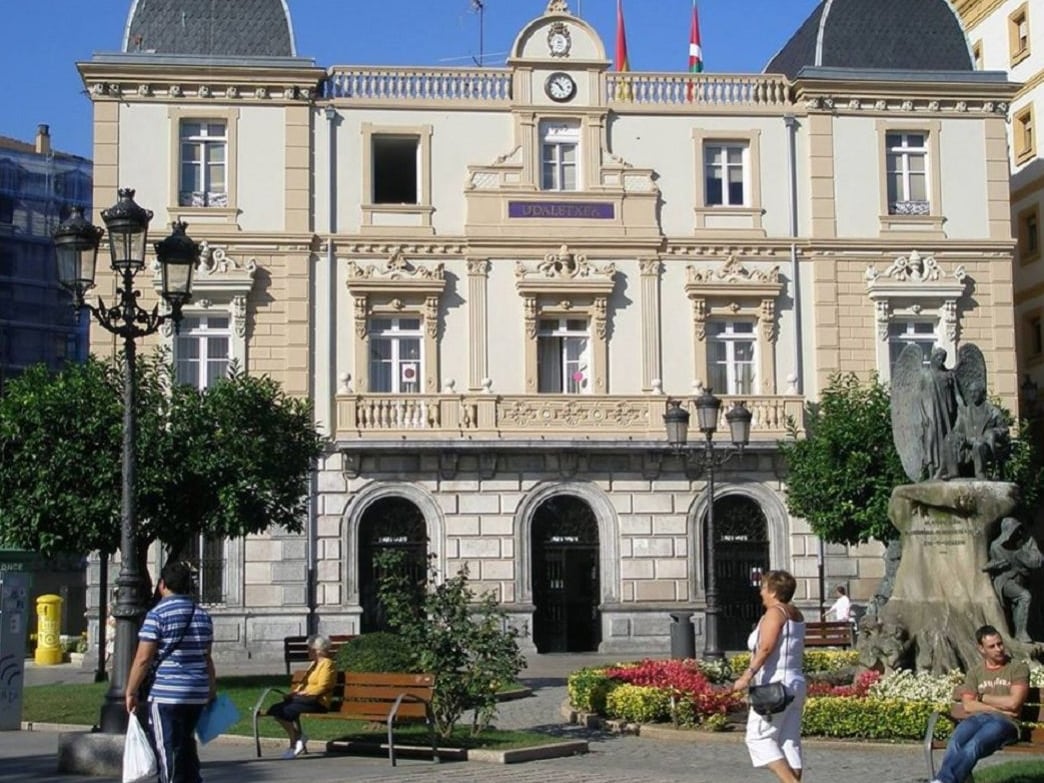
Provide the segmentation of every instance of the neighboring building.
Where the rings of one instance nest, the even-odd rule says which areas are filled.
[[[58,285],[52,238],[53,231],[70,207],[78,206],[90,213],[92,194],[92,168],[90,160],[52,150],[48,125],[39,125],[34,143],[27,143],[0,136],[0,394],[4,383],[30,365],[42,362],[57,370],[65,361],[84,361],[87,353],[87,317],[77,320],[69,295]]]
[[[1021,380],[1021,409],[1024,415],[1040,416],[1039,388],[1044,386],[1044,263],[1041,252],[1041,219],[1044,214],[1044,157],[1036,146],[1036,120],[1044,106],[1044,6],[1024,0],[955,0],[954,4],[964,23],[977,69],[1009,72],[1009,79],[1021,85],[1011,102],[1008,138],[1011,153],[1010,190],[1012,233],[1018,239],[1013,274],[1019,376]]]
[[[275,655],[283,635],[304,632],[310,608],[326,632],[359,632],[378,627],[374,556],[388,548],[433,554],[444,571],[467,565],[476,587],[495,592],[534,650],[665,650],[672,611],[695,609],[698,636],[705,606],[707,477],[667,450],[662,417],[667,399],[688,397],[707,383],[730,404],[743,400],[754,414],[751,446],[716,476],[716,558],[726,647],[741,646],[760,609],[750,578],[757,568],[786,567],[799,577],[798,603],[812,611],[821,601],[817,564],[822,557],[827,584],[847,582],[856,601],[868,599],[883,569],[880,546],[826,547],[785,509],[785,473],[775,444],[837,371],[889,377],[891,362],[906,342],[949,349],[973,340],[988,356],[991,388],[1010,406],[1016,401],[1006,132],[1007,104],[1015,90],[1003,74],[976,72],[958,20],[947,0],[832,0],[819,7],[761,75],[614,73],[599,35],[558,0],[519,32],[505,69],[346,66],[324,70],[295,54],[288,12],[279,0],[240,2],[219,19],[211,3],[181,1],[178,12],[209,35],[210,48],[184,53],[184,28],[162,17],[163,4],[134,3],[124,49],[78,65],[95,107],[95,200],[112,201],[117,186],[134,186],[158,224],[181,216],[207,245],[185,331],[170,340],[182,376],[203,384],[232,359],[282,382],[288,393],[311,397],[331,449],[320,465],[308,533],[212,543],[211,602],[220,656]],[[717,441],[729,440],[723,417]]]

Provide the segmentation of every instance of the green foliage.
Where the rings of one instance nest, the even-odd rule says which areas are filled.
[[[802,723],[802,734],[807,735],[847,738],[878,739],[903,739],[918,740],[923,739],[929,716],[941,706],[933,702],[898,699],[882,699],[843,697],[809,697],[806,701]],[[953,728],[948,721],[939,721],[936,730],[936,739],[945,739]]]
[[[1023,521],[1030,522],[1035,519],[1044,491],[1044,456],[1035,445],[1034,425],[1026,420],[1019,420],[1018,425],[1018,434],[1011,442],[1011,453],[1008,460],[1005,464],[1002,479],[1018,484],[1020,491],[1014,515]],[[1016,423],[1010,413],[1000,405],[1001,410],[1010,427]]]
[[[825,649],[805,649],[802,666],[804,672],[838,672],[854,666],[858,663],[858,654],[857,650]],[[728,660],[731,669],[736,672],[742,672],[750,665],[750,652],[742,652],[731,656]]]
[[[728,658],[705,660],[701,659],[696,662],[699,669],[711,683],[718,685],[730,682],[735,678],[734,672],[743,670],[734,670]]]
[[[272,378],[248,376],[233,369],[228,378],[202,391],[175,383],[166,355],[138,357],[136,368],[137,466],[136,491],[139,559],[153,540],[162,541],[169,555],[179,553],[195,536],[234,537],[261,532],[273,525],[300,532],[306,508],[308,474],[323,448],[307,402],[287,397]],[[82,364],[69,364],[57,375],[38,365],[9,383],[0,402],[0,543],[49,555],[62,552],[117,551],[120,539],[121,477],[124,375],[122,361],[103,362],[93,358]]]
[[[496,597],[490,592],[476,598],[469,586],[466,566],[452,577],[440,580],[430,555],[428,578],[421,599],[417,600],[417,586],[410,583],[407,570],[401,567],[404,553],[391,551],[378,556],[379,572],[383,574],[378,587],[379,598],[386,612],[389,625],[402,637],[412,651],[415,670],[436,673],[433,708],[437,730],[442,737],[450,736],[461,717],[469,710],[473,711],[471,731],[476,734],[487,728],[496,711],[497,692],[503,684],[514,680],[525,664],[517,643],[518,632],[510,624]]]
[[[623,683],[606,694],[605,715],[611,718],[617,718],[633,723],[642,723],[663,722],[671,719],[672,711],[672,702],[670,693],[664,689],[655,687],[634,685]]]
[[[809,404],[806,409],[806,437],[800,440],[794,437],[778,443],[788,465],[787,504],[790,514],[805,518],[815,533],[828,542],[846,544],[864,543],[872,538],[886,542],[899,535],[887,516],[887,506],[893,487],[908,482],[893,443],[888,389],[874,377],[864,386],[854,373],[832,375],[817,404]]]
[[[1020,759],[993,765],[986,767],[977,768],[973,776],[975,783],[1040,783],[1044,778],[1044,761],[1037,759]]]
[[[399,635],[387,632],[374,632],[355,637],[340,647],[336,657],[337,670],[357,672],[413,672],[413,652],[408,643]]]
[[[607,695],[620,684],[606,676],[604,667],[592,667],[581,669],[569,675],[567,679],[567,688],[570,704],[576,709],[586,713],[605,714]]]

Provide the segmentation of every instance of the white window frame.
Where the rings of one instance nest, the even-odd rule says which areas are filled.
[[[581,158],[581,128],[579,122],[560,120],[545,120],[540,123],[540,190],[558,192],[574,192],[579,190],[582,181]],[[572,187],[566,187],[566,173],[571,166],[573,170],[573,180]],[[573,163],[565,162],[564,157],[567,150],[572,150],[574,159]],[[547,170],[547,165],[551,166],[550,177]]]
[[[395,316],[383,314],[377,314],[370,317],[368,328],[369,341],[368,350],[372,352],[376,342],[388,342],[391,346],[391,389],[380,391],[373,388],[375,384],[374,361],[372,354],[368,357],[369,371],[370,391],[374,393],[407,394],[422,394],[424,386],[425,342],[424,319],[419,315]],[[408,339],[417,340],[419,358],[415,359],[401,357],[402,342]],[[413,389],[403,389],[411,382],[404,378],[404,373],[409,365],[416,365],[413,370],[414,376]],[[386,321],[391,323],[388,329],[377,329],[377,322]],[[401,325],[403,321],[416,321],[416,326],[412,328],[405,328]]]
[[[716,393],[726,395],[754,395],[759,387],[758,370],[759,360],[757,323],[752,319],[716,319],[710,320],[707,339],[708,347],[708,383],[713,387],[713,368],[724,364],[726,380],[726,388],[713,388]],[[741,366],[750,366],[750,389],[740,389],[737,369]],[[752,353],[749,361],[740,361],[736,359],[736,348],[739,343],[749,343]],[[723,344],[727,350],[724,362],[717,361],[712,356],[712,348],[713,344]],[[739,324],[749,327],[749,331],[736,331]]]
[[[230,202],[229,193],[229,123],[223,118],[204,117],[196,118],[185,117],[179,121],[179,148],[178,163],[179,167],[178,204],[182,206],[209,208],[214,207],[227,208]],[[186,189],[185,172],[187,166],[192,166],[196,171],[196,179],[202,190]],[[219,166],[223,169],[223,182],[220,188],[212,188],[212,170]],[[198,155],[195,161],[186,160],[185,150],[189,148],[197,149]],[[188,134],[185,127],[190,124],[200,124],[199,134]],[[213,150],[221,150],[220,161],[211,161],[209,153]],[[221,125],[222,135],[210,135],[211,127]]]
[[[178,346],[191,340],[198,344],[197,356],[190,360],[197,365],[196,389],[202,390],[208,387],[209,365],[212,361],[223,361],[225,366],[222,375],[226,377],[232,362],[233,340],[232,318],[228,313],[205,312],[186,314],[179,327],[179,332],[174,338],[174,349],[173,356],[178,383],[186,383],[181,374],[181,365],[185,360],[178,356]],[[227,347],[225,356],[221,359],[214,359],[210,356],[211,338],[225,338]],[[225,324],[221,326],[211,325],[216,320],[224,320]]]
[[[905,346],[912,343],[916,344],[927,345],[928,351],[923,352],[923,363],[926,367],[929,361],[931,349],[939,345],[939,336],[938,332],[939,324],[938,318],[898,318],[891,321],[888,326],[889,360],[889,375],[894,367],[895,362]],[[929,330],[920,332],[916,331],[918,326],[928,326]]]
[[[592,394],[594,385],[593,380],[591,322],[586,316],[575,317],[565,316],[543,316],[538,321],[537,338],[538,394]],[[561,382],[560,388],[556,390],[546,390],[541,388],[545,379],[540,370],[544,364],[544,359],[548,350],[552,350],[552,340],[557,341],[557,352]],[[568,348],[572,341],[583,340],[583,346],[576,360],[570,360]],[[581,321],[585,324],[582,329],[569,327],[569,322]],[[583,373],[582,381],[573,379],[574,373]],[[548,329],[550,323],[555,325]]]
[[[929,134],[927,130],[923,131],[900,129],[896,129],[887,132],[885,136],[886,181],[887,187],[888,215],[927,215],[931,213],[932,203],[932,174],[930,167]],[[919,174],[924,176],[924,199],[916,199],[912,197],[912,177]],[[891,189],[895,174],[901,177],[900,192],[892,194]],[[911,161],[915,158],[921,158],[923,167],[920,173],[912,170]],[[922,144],[912,145],[909,140],[916,135],[922,137]],[[889,137],[899,136],[899,145],[889,143]],[[898,164],[893,168],[893,161]]]
[[[711,208],[724,207],[750,207],[751,200],[750,143],[743,141],[713,140],[704,143],[703,156],[704,205]],[[730,170],[737,167],[741,169],[742,198],[739,202],[733,203],[729,192]],[[712,201],[708,188],[712,173],[717,173],[722,183],[720,200]],[[730,163],[729,152],[740,151],[740,163]],[[711,161],[713,152],[721,152],[721,162],[716,164]]]

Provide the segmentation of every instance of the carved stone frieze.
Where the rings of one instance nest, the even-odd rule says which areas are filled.
[[[779,267],[776,266],[767,271],[755,269],[749,269],[734,255],[730,255],[722,265],[718,266],[699,269],[691,265],[687,267],[687,283],[694,284],[720,282],[732,282],[779,283]]]

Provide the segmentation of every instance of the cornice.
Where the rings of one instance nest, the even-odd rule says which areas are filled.
[[[312,67],[277,68],[269,67],[182,65],[153,65],[137,62],[125,64],[106,62],[80,62],[77,66],[84,84],[92,100],[176,101],[185,102],[220,100],[224,102],[309,103],[318,96],[320,83],[325,76],[325,70]]]
[[[859,81],[822,80],[799,82],[795,89],[795,100],[809,113],[878,115],[915,114],[968,116],[974,114],[1007,115],[1011,100],[1019,93],[1020,85],[1014,82],[993,82],[982,84],[955,83],[951,84],[929,83],[879,83]]]
[[[966,32],[970,32],[973,28],[1003,5],[1006,0],[951,0],[957,13],[961,19]]]

